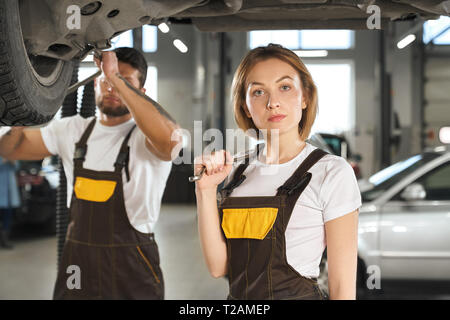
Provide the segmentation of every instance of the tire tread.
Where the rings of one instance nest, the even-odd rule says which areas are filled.
[[[38,112],[38,111],[28,108],[20,94],[16,81],[13,76],[13,66],[11,62],[11,55],[8,51],[7,46],[8,35],[3,26],[5,22],[3,21],[4,13],[0,7],[0,126],[24,126],[40,124],[48,122],[54,117],[52,116],[44,116]]]

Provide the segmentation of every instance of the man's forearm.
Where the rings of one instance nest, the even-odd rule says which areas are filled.
[[[169,120],[174,123],[176,123],[176,121],[169,115],[167,111],[162,108],[158,103],[142,92],[140,91],[129,83],[126,79],[119,74],[116,74],[117,77],[125,83],[125,85],[135,93],[146,100],[163,116]]]
[[[130,84],[128,81],[119,74],[116,74],[111,81],[121,98],[126,104],[137,124],[144,134],[158,150],[165,154],[169,154],[170,155],[173,148],[179,141],[172,141],[173,132],[179,127],[171,116],[155,101]]]
[[[4,158],[9,159],[9,156],[13,155],[14,151],[19,147],[24,138],[23,128],[16,128],[14,127],[6,133],[4,135],[0,136],[0,156]]]

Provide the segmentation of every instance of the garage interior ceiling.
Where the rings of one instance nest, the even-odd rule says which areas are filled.
[[[175,15],[175,18],[189,17],[201,31],[242,31],[260,29],[311,29],[320,28],[325,29],[329,28],[338,29],[346,28],[355,29],[367,29],[366,22],[368,15],[367,10],[370,5],[377,5],[380,9],[381,17],[386,21],[411,20],[416,18],[425,19],[434,19],[441,15],[450,15],[450,1],[419,1],[393,0],[389,1],[361,0],[331,0],[327,1],[321,0],[272,0],[224,1],[233,4],[233,8],[242,7],[230,14],[229,10],[220,11],[216,4],[223,1],[208,1],[202,6],[189,9]]]
[[[108,48],[109,40],[122,32],[147,24],[157,25],[162,22],[169,20],[174,23],[193,23],[200,31],[242,31],[268,29],[365,29],[367,20],[371,14],[366,12],[370,5],[379,6],[382,27],[386,21],[394,21],[435,19],[442,15],[450,15],[450,1],[432,0],[428,1],[386,0],[183,0],[110,0],[106,1],[78,0],[20,0],[21,26],[25,45],[29,54],[45,56],[65,60],[83,57],[93,45],[99,49]],[[64,16],[68,18],[67,9],[75,3],[81,10],[80,28],[74,30],[68,29]],[[97,5],[96,10],[91,10],[93,5]]]

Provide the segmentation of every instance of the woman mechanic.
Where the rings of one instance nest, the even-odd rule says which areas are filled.
[[[199,232],[203,254],[211,275],[217,278],[227,275],[229,282],[229,299],[326,299],[317,284],[320,263],[323,252],[327,247],[329,299],[355,299],[356,291],[358,210],[362,203],[354,171],[344,158],[328,154],[306,142],[317,113],[317,89],[307,68],[295,53],[278,45],[270,45],[250,50],[241,62],[233,78],[232,94],[235,119],[239,127],[245,131],[252,129],[262,134],[265,144],[240,163],[233,165],[233,159],[227,151],[223,150],[197,157],[195,161],[194,172],[198,173],[205,167],[205,174],[196,183],[196,191]],[[218,197],[217,186],[228,178]],[[274,144],[271,137],[276,134],[279,142]]]

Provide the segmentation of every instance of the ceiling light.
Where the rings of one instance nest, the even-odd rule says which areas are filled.
[[[414,41],[416,40],[416,36],[413,34],[409,34],[397,43],[397,47],[400,49],[402,49],[409,45],[410,44]]]
[[[450,127],[442,127],[439,131],[439,138],[440,142],[446,144],[450,144]]]
[[[162,23],[158,25],[158,29],[163,33],[168,33],[170,31],[169,27],[166,23]]]
[[[188,51],[188,47],[180,40],[179,39],[175,39],[173,42],[173,44],[180,52],[185,53]]]

